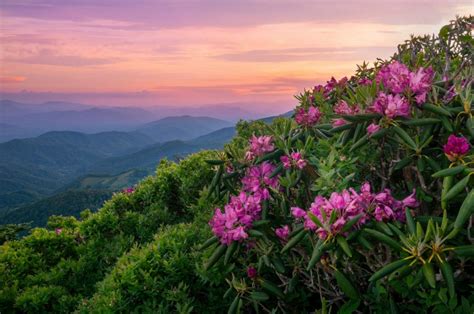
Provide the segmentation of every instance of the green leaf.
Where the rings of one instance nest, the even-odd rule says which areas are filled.
[[[205,263],[204,269],[207,270],[211,268],[222,256],[226,252],[227,246],[223,244],[222,244],[218,247],[217,247],[211,256],[206,264]]]
[[[454,176],[445,176],[443,180],[442,190],[441,197],[441,208],[445,211],[446,211],[448,202],[445,199],[446,194],[447,194],[451,187],[454,179]]]
[[[408,264],[410,262],[406,260],[399,260],[397,261],[396,261],[386,265],[373,274],[369,279],[369,281],[376,281],[390,274],[400,268]]]
[[[345,224],[341,230],[341,232],[346,232],[350,230],[352,226],[358,222],[363,215],[364,214],[359,214],[353,218],[345,223]]]
[[[454,227],[457,228],[461,228],[463,227],[465,223],[474,212],[474,190],[471,190],[470,192],[463,202],[454,223]]]
[[[382,137],[387,133],[389,129],[387,128],[383,128],[369,136],[370,138],[374,139],[378,139]]]
[[[359,306],[360,304],[360,300],[359,298],[357,299],[351,299],[342,306],[337,313],[340,314],[351,314],[355,312]]]
[[[252,229],[248,231],[248,234],[253,237],[263,237],[264,235],[265,234],[257,230],[253,229]]]
[[[453,168],[448,168],[441,170],[437,172],[432,175],[433,178],[438,178],[442,177],[453,176],[458,174],[462,172],[466,167],[461,165],[462,166],[451,167]]]
[[[432,118],[422,118],[420,119],[413,119],[401,121],[402,124],[409,126],[424,126],[434,124],[441,122],[441,120],[440,119]]]
[[[322,223],[321,222],[312,212],[308,212],[308,215],[310,218],[318,227],[323,228],[324,228]]]
[[[451,113],[445,109],[440,106],[438,106],[431,104],[427,103],[422,106],[422,109],[424,109],[434,113],[448,117],[451,117]]]
[[[273,161],[278,160],[279,162],[279,158],[284,154],[283,150],[279,149],[276,149],[276,150],[263,156],[258,158],[256,162],[258,164],[264,162],[262,161],[275,160]]]
[[[355,115],[340,115],[341,117],[350,122],[362,122],[369,121],[375,119],[380,118],[380,114],[357,114]]]
[[[462,246],[459,246],[454,248],[454,252],[459,256],[464,257],[474,257],[474,245],[466,245]]]
[[[237,308],[240,298],[238,294],[233,301],[231,305],[228,310],[228,314],[233,314],[237,312]]]
[[[352,152],[357,149],[360,148],[368,143],[369,139],[369,138],[368,134],[366,134],[360,138],[357,142],[353,144],[349,151]]]
[[[465,177],[453,186],[446,194],[443,200],[445,201],[449,201],[450,200],[456,196],[461,192],[463,191],[469,181],[469,175]]]
[[[448,262],[444,261],[440,266],[442,273],[447,285],[449,294],[452,299],[455,295],[455,291],[454,280],[453,272],[451,266]]]
[[[433,268],[431,263],[428,262],[424,264],[422,268],[425,279],[432,288],[436,288],[436,282],[434,273]]]
[[[220,165],[224,164],[224,161],[222,160],[205,160],[205,162],[211,165]]]
[[[358,299],[359,295],[357,291],[352,284],[345,276],[341,271],[335,270],[335,278],[338,284],[338,285],[344,293],[345,295],[351,299]]]
[[[289,240],[287,244],[282,248],[281,253],[283,253],[289,250],[299,243],[305,236],[307,231],[303,230],[302,231]]]
[[[203,250],[218,242],[220,240],[215,236],[211,237],[211,238],[207,240],[201,245],[200,250]]]
[[[278,297],[282,299],[284,298],[284,294],[283,293],[279,287],[273,283],[267,280],[262,280],[261,284],[262,288]]]
[[[326,246],[321,239],[320,240],[319,238],[314,247],[311,258],[307,267],[308,272],[320,259],[325,250]]]
[[[230,259],[237,249],[238,247],[238,242],[234,241],[227,247],[224,259],[224,265],[227,265]]]
[[[254,300],[259,302],[268,300],[269,299],[269,295],[262,291],[253,291],[250,295],[250,297]]]
[[[405,210],[405,213],[407,224],[408,229],[411,234],[415,234],[415,223],[410,211],[407,207]]]
[[[375,238],[381,242],[382,242],[397,250],[401,250],[401,247],[399,243],[388,236],[378,231],[372,229],[366,228],[365,227],[364,232],[368,234],[372,237]]]
[[[413,140],[404,130],[397,126],[393,126],[393,129],[402,140],[405,143],[411,148],[414,150],[417,150],[417,146],[415,142]]]
[[[271,172],[270,178],[272,178],[280,174],[284,169],[283,164],[279,164],[272,173]]]
[[[408,156],[397,162],[398,163],[394,166],[394,170],[399,170],[404,168],[410,164],[413,160],[413,158],[412,156]]]
[[[347,256],[352,257],[352,252],[347,241],[344,237],[339,235],[338,237],[337,235],[337,242],[339,246],[340,246]]]
[[[329,131],[332,133],[336,133],[346,130],[350,129],[355,126],[355,124],[351,124],[350,123],[337,127],[333,128]]]

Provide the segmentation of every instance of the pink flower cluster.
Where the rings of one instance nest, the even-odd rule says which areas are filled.
[[[282,161],[284,169],[289,169],[293,167],[300,169],[303,169],[307,164],[306,160],[302,158],[302,157],[301,153],[297,152],[293,152],[288,156],[284,156],[280,157],[281,163]]]
[[[284,241],[285,241],[288,239],[290,231],[290,229],[288,225],[284,225],[284,226],[275,229],[275,233],[277,237]]]
[[[368,108],[368,111],[378,113],[392,119],[396,117],[410,117],[410,106],[407,100],[402,96],[398,95],[398,94],[394,96],[390,94],[388,95],[381,91],[378,96],[372,105],[372,106]]]
[[[367,127],[367,132],[369,136],[371,136],[375,133],[379,131],[381,128],[378,124],[372,123]]]
[[[411,72],[408,67],[397,61],[395,61],[385,66],[380,69],[376,76],[377,82],[382,82],[385,88],[387,88],[391,93],[398,94],[407,92],[414,96],[417,104],[421,104],[425,102],[427,93],[430,91],[434,75],[434,71],[430,68],[424,68],[420,67],[416,72]]]
[[[127,194],[131,194],[134,193],[135,189],[133,187],[129,187],[125,189],[124,188],[123,193]]]
[[[224,208],[224,213],[220,208],[216,208],[213,218],[209,222],[213,232],[220,240],[221,243],[228,245],[235,241],[241,241],[248,238],[248,229],[252,226],[252,222],[260,219],[261,207],[261,202],[270,198],[269,187],[278,188],[278,176],[270,178],[271,173],[274,171],[275,167],[267,162],[262,163],[262,164],[249,168],[246,175],[242,180],[243,188],[238,196],[232,196],[230,201]]]
[[[275,166],[268,162],[264,162],[259,165],[253,166],[248,169],[246,175],[242,180],[243,187],[243,191],[247,192],[252,193],[257,196],[263,200],[270,199],[270,194],[268,188],[270,187],[274,188],[278,188],[279,184],[278,177],[276,176],[270,179],[270,176],[273,172],[275,170]]]
[[[247,230],[251,226],[252,222],[259,219],[261,210],[260,199],[258,196],[247,195],[245,192],[241,192],[238,196],[232,196],[230,202],[225,206],[223,214],[220,208],[216,208],[215,213],[209,224],[211,227],[214,234],[220,238],[221,243],[229,245],[234,241],[239,241],[248,238]]]
[[[359,215],[362,215],[354,227],[358,227],[366,223],[369,219],[373,218],[378,221],[387,221],[392,220],[405,221],[404,209],[407,207],[413,208],[419,205],[413,194],[401,201],[395,199],[391,194],[390,190],[386,189],[379,193],[372,193],[370,184],[364,182],[358,194],[354,189],[344,190],[341,193],[333,192],[329,198],[317,196],[307,212],[299,207],[292,207],[292,214],[295,218],[303,220],[306,229],[315,231],[321,239],[325,239],[330,235],[342,234],[342,229],[347,222]],[[318,226],[311,218],[309,212],[313,215],[321,222],[322,226]],[[330,219],[334,215],[333,221]]]
[[[257,137],[253,134],[251,138],[249,141],[250,147],[245,156],[247,160],[251,160],[257,157],[264,155],[265,153],[273,151],[275,148],[273,144],[273,138],[270,136],[261,136]]]
[[[458,137],[453,134],[448,137],[448,139],[447,143],[443,146],[443,150],[447,158],[452,162],[454,162],[466,155],[468,153],[470,149],[470,145],[468,141],[465,137],[462,136]]]
[[[359,113],[360,109],[358,105],[350,106],[346,101],[342,100],[336,104],[333,108],[334,113],[340,115],[354,115],[358,113]],[[348,122],[342,118],[337,118],[339,119],[333,119],[332,124],[333,127],[336,127],[344,125]]]
[[[319,108],[312,106],[310,106],[307,110],[303,107],[300,107],[296,109],[295,117],[295,121],[300,125],[304,126],[309,127],[315,124],[320,120],[321,114]]]

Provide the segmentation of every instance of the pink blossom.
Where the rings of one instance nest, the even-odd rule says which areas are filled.
[[[359,85],[363,85],[363,86],[367,85],[371,85],[372,84],[372,80],[369,79],[369,78],[363,77],[365,78],[360,78],[358,82]]]
[[[288,238],[290,230],[288,225],[287,225],[280,227],[275,230],[275,234],[282,240],[285,240],[285,242]]]
[[[399,95],[388,95],[382,92],[380,92],[378,96],[372,105],[369,109],[369,111],[381,114],[386,116],[391,119],[398,117],[410,117],[410,108],[409,104],[404,97],[402,97]]]
[[[247,275],[250,279],[254,279],[256,278],[258,274],[256,269],[254,267],[250,266],[247,269]]]
[[[417,104],[421,104],[425,102],[427,93],[431,90],[432,82],[434,76],[434,72],[431,67],[425,69],[421,67],[415,72],[410,72],[410,80],[409,85],[412,92],[415,96],[415,101],[416,99]]]
[[[332,122],[332,127],[337,127],[347,124],[347,121],[345,119],[341,118],[336,118],[338,119],[333,119]]]
[[[444,152],[447,158],[452,162],[454,162],[460,159],[468,153],[470,149],[470,145],[468,141],[465,137],[461,136],[457,137],[457,136],[453,134],[448,137],[448,141],[447,142],[443,147]]]
[[[321,112],[320,111],[317,107],[311,106],[310,106],[307,111],[302,107],[300,107],[296,110],[295,121],[300,125],[308,127],[313,125],[317,123],[319,120],[321,116]]]
[[[242,179],[243,191],[253,193],[253,195],[257,196],[264,200],[269,199],[270,195],[268,188],[278,188],[279,184],[278,180],[279,180],[278,176],[271,178],[270,177],[274,170],[275,170],[275,166],[268,162],[264,162],[259,165],[253,166],[247,170],[246,176]]]
[[[246,154],[246,159],[250,160],[256,157],[262,156],[263,155],[268,152],[270,152],[274,150],[273,139],[271,136],[261,136],[257,137],[253,134],[251,138],[249,141],[250,145],[250,149],[249,150]]]
[[[380,126],[378,124],[372,123],[367,127],[367,132],[369,135],[370,136],[379,131],[380,130]]]
[[[285,169],[290,169],[288,168],[294,167],[299,169],[303,169],[306,165],[307,164],[306,160],[303,159],[301,153],[297,152],[293,152],[288,156],[282,156],[280,159]]]
[[[343,190],[341,193],[333,192],[329,198],[317,196],[307,212],[297,207],[292,207],[292,214],[296,219],[303,220],[305,228],[316,232],[321,239],[325,239],[329,235],[341,234],[345,236],[342,229],[348,221],[361,214],[361,216],[353,228],[357,228],[366,223],[372,217],[378,221],[396,220],[400,221],[404,221],[405,217],[404,211],[407,207],[412,208],[418,206],[418,202],[415,198],[415,191],[410,195],[401,201],[395,199],[391,194],[390,190],[386,189],[379,193],[372,193],[370,184],[364,183],[360,189],[360,194],[353,189]],[[311,218],[310,213],[318,219],[322,226],[317,225]],[[331,221],[331,216],[335,217],[334,221]]]
[[[410,77],[411,73],[407,67],[403,64],[397,61],[395,61],[390,64],[383,66],[379,71],[376,76],[377,82],[381,82],[389,91],[396,94],[405,92],[410,85]]]
[[[232,196],[230,202],[224,208],[224,212],[219,208],[216,209],[213,217],[209,223],[215,235],[220,238],[221,243],[228,245],[234,241],[241,241],[248,238],[248,230],[254,221],[260,219],[261,207],[261,200],[258,196],[248,195],[244,192],[242,192],[237,196]]]
[[[62,228],[56,228],[55,231],[56,235],[60,235],[62,232]]]
[[[357,114],[360,110],[359,106],[357,104],[352,106],[348,105],[346,101],[342,100],[335,105],[333,109],[334,113],[338,114],[339,115],[352,115]]]
[[[126,194],[130,194],[134,193],[135,189],[132,187],[130,187],[125,189],[122,191]]]

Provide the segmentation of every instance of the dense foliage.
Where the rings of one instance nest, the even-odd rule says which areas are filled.
[[[377,60],[372,68],[364,63],[351,79],[331,80],[326,84],[304,92],[297,97],[299,103],[292,118],[278,118],[272,121],[239,122],[236,137],[220,152],[206,151],[192,155],[178,163],[162,160],[155,174],[135,186],[116,194],[96,213],[84,211],[80,218],[51,216],[47,228],[35,228],[25,237],[15,241],[15,233],[23,228],[10,226],[0,230],[4,244],[0,246],[0,312],[155,313],[215,313],[318,312],[322,313],[389,312],[471,313],[474,309],[473,276],[472,214],[474,209],[473,178],[473,153],[474,127],[471,89],[473,76],[471,27],[474,21],[470,18],[461,18],[442,28],[438,36],[415,37],[400,46],[391,60]]]

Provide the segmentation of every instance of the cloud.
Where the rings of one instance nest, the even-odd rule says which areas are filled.
[[[211,0],[117,0],[113,1],[95,0],[38,0],[32,1],[3,0],[2,10],[7,16],[28,17],[49,20],[66,20],[81,21],[104,20],[103,27],[120,28],[169,28],[205,26],[232,27],[282,23],[307,22],[327,23],[336,22],[355,22],[393,24],[399,25],[412,24],[436,24],[441,22],[447,9],[457,6],[469,7],[472,2],[468,0],[446,1],[436,0],[432,1],[422,0],[417,1],[411,0],[389,1],[370,0],[352,1],[345,0],[321,1],[289,0],[247,0],[233,1]]]
[[[56,54],[53,50],[49,49],[40,49],[36,54],[29,56],[18,58],[11,57],[9,58],[5,58],[4,60],[12,62],[28,64],[52,65],[57,66],[65,66],[78,67],[93,66],[111,64],[115,63],[120,60],[116,58],[96,58],[86,57],[75,55],[66,55]]]
[[[9,76],[7,77],[0,77],[0,83],[3,84],[13,84],[20,83],[26,80],[26,77],[20,76]]]
[[[214,58],[230,61],[243,62],[283,62],[313,60],[326,60],[330,61],[339,60],[354,60],[359,58],[363,55],[366,60],[374,59],[378,56],[389,55],[394,52],[395,48],[393,47],[376,46],[372,47],[353,47],[331,48],[294,48],[284,49],[262,50],[251,50],[234,53],[222,54],[214,56]]]

